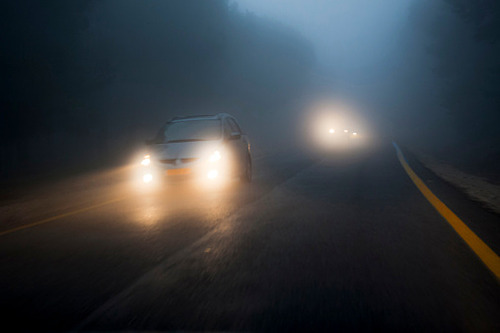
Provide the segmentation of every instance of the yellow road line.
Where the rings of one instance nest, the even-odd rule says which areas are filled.
[[[0,231],[0,236],[6,235],[14,232],[29,228],[56,220],[74,215],[88,211],[94,209],[110,204],[125,200],[126,196],[121,198],[115,199],[110,200],[97,204],[91,206],[76,210],[66,213],[58,215],[48,218],[29,224],[14,228],[1,232]]]
[[[439,200],[409,166],[403,154],[397,144],[393,142],[399,161],[411,179],[420,191],[434,207],[446,220],[473,251],[496,277],[498,282],[500,279],[500,257],[492,250],[471,230],[467,227],[465,223],[450,210],[443,202]]]

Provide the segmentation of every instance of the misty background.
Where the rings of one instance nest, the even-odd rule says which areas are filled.
[[[500,167],[500,47],[500,5],[499,1],[433,0],[337,1],[273,0],[149,1],[119,0],[21,1],[2,2],[2,68],[0,134],[0,171],[2,179],[84,167],[92,168],[121,163],[153,136],[160,126],[172,116],[227,112],[237,117],[256,147],[285,145],[302,139],[296,131],[307,110],[301,98],[338,98],[357,106],[378,131],[377,135],[419,148],[481,175],[498,179]]]

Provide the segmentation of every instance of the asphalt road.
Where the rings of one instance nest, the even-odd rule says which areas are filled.
[[[400,165],[389,140],[365,150],[327,153],[319,155],[283,152],[264,155],[254,162],[254,182],[250,185],[234,183],[224,188],[199,190],[186,186],[177,186],[151,191],[138,191],[130,187],[127,168],[86,176],[34,189],[25,195],[0,202],[0,277],[2,326],[22,331],[195,330],[257,330],[350,330],[421,331],[428,330],[500,332],[500,282],[421,194]],[[407,155],[410,165],[438,197],[450,207],[496,254],[500,253],[500,217],[485,210],[439,179]]]

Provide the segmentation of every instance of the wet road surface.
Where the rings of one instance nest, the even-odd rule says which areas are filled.
[[[250,185],[236,183],[214,190],[200,190],[179,186],[149,191],[138,191],[131,188],[123,170],[95,175],[33,191],[28,196],[1,203],[0,276],[2,322],[20,330],[132,331],[209,330],[412,330],[500,331],[500,285],[497,279],[420,193],[402,168],[389,141],[368,150],[308,156],[298,153],[273,153],[258,158],[254,163],[254,182]],[[435,194],[463,219],[472,230],[496,252],[500,253],[500,217],[482,208],[436,177],[408,155],[409,163]]]

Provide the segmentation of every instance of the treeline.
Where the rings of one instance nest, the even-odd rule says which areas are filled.
[[[435,23],[435,38],[430,49],[431,54],[435,57],[435,73],[441,78],[442,88],[442,102],[450,113],[458,129],[463,135],[465,140],[480,140],[500,136],[498,126],[500,119],[500,2],[493,0],[472,1],[456,0],[446,0],[446,9],[450,10],[454,16],[448,21],[439,21]]]
[[[123,0],[61,0],[43,1],[21,0],[2,2],[2,75],[0,133],[1,175],[7,177],[17,173],[81,164],[96,165],[122,157],[130,152],[167,119],[175,115],[194,113],[230,112],[256,126],[260,119],[298,93],[306,81],[308,72],[314,61],[311,45],[298,34],[276,23],[241,12],[226,0],[155,1]]]
[[[437,144],[446,136],[455,136],[450,142],[457,147],[489,145],[493,150],[494,146],[500,154],[500,136],[498,126],[500,119],[500,2],[495,0],[472,1],[468,0],[422,0],[414,2],[409,14],[409,24],[401,35],[401,46],[405,49],[400,67],[399,83],[412,93],[407,93],[409,108],[414,108],[410,122],[406,124],[415,136],[426,136]],[[399,121],[404,122],[404,111],[399,116]],[[423,100],[432,101],[427,104],[420,102]]]

